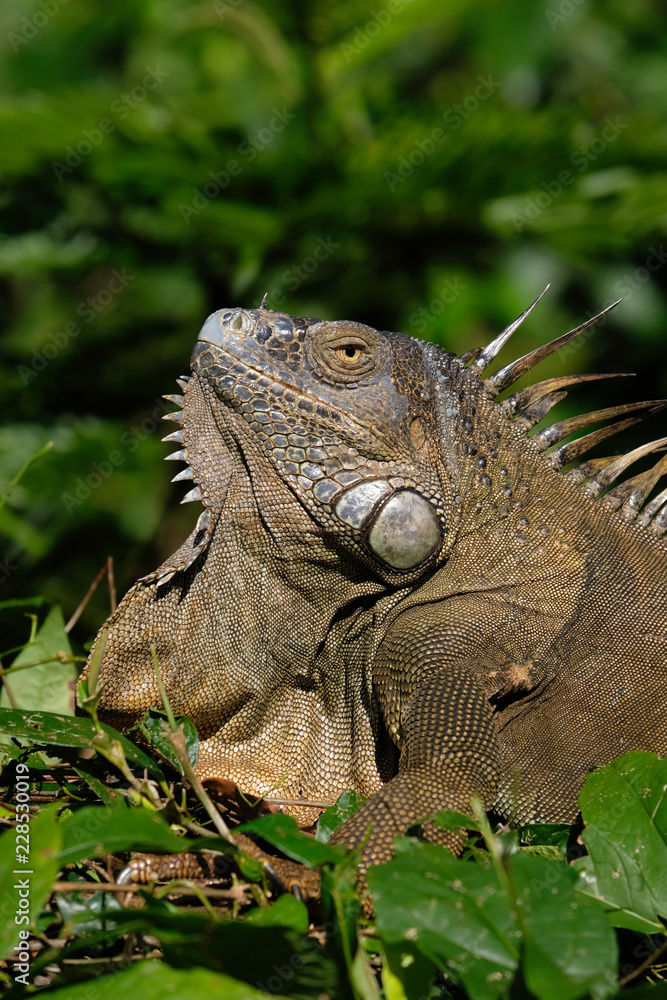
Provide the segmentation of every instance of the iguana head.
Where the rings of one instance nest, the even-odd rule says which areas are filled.
[[[444,474],[435,435],[431,390],[422,355],[422,345],[401,334],[383,333],[357,322],[295,318],[280,312],[222,308],[207,318],[192,355],[193,374],[213,389],[217,403],[236,414],[239,445],[250,434],[259,443],[268,461],[321,528],[372,557],[388,572],[415,575],[434,563],[445,547],[451,515],[443,495]]]

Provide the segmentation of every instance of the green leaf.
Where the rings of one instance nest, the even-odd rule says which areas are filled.
[[[84,937],[90,940],[89,936],[95,932],[104,932],[104,914],[108,911],[118,910],[122,907],[115,893],[103,892],[103,885],[100,885],[100,891],[91,893],[95,885],[88,881],[81,881],[82,892],[61,892],[56,894],[58,908],[64,920],[72,926],[72,934],[76,937]]]
[[[424,956],[412,942],[405,941],[397,945],[383,944],[383,955],[382,982],[387,1000],[410,1000],[414,997],[428,997],[428,986],[434,983],[438,970],[436,965]]]
[[[174,768],[182,774],[183,770],[179,760],[173,748],[166,735],[169,731],[165,713],[155,710],[149,710],[139,724],[138,728],[150,744],[164,757],[169,761]],[[187,753],[191,764],[195,767],[197,763],[199,754],[199,737],[196,729],[190,720],[185,717],[179,717],[176,721],[183,728]]]
[[[69,717],[46,712],[32,711],[28,713],[18,710],[0,709],[0,733],[31,740],[37,743],[60,746],[89,748],[97,732],[95,725],[91,719],[80,717]],[[164,780],[163,774],[151,758],[110,726],[100,722],[100,729],[113,739],[119,741],[129,764],[146,770],[159,780]]]
[[[520,842],[523,848],[554,847],[564,856],[566,856],[568,842],[573,828],[568,824],[531,824],[519,828]],[[553,852],[547,856],[554,857]]]
[[[208,997],[219,997],[228,1000],[266,1000],[266,992],[227,976],[203,968],[182,969],[174,968],[166,963],[147,959],[136,963],[129,969],[107,976],[95,978],[94,987],[97,996],[113,996],[115,1000],[164,1000],[165,996],[175,995],[181,1000],[201,1000]],[[57,1000],[90,1000],[91,984],[87,981],[54,990],[49,994]],[[277,1000],[285,1000],[284,996],[273,993]]]
[[[7,599],[0,602],[0,611],[7,609],[15,609],[25,607],[42,607],[51,603],[48,599],[42,596],[37,596],[30,598],[25,598]]]
[[[653,933],[664,929],[659,917],[667,917],[667,759],[646,752],[636,751],[627,754],[589,775],[579,799],[585,826],[582,838],[588,849],[591,859],[589,871],[595,878],[594,892],[610,911],[610,919],[615,925],[646,932],[649,927]]]
[[[433,816],[433,821],[434,825],[440,828],[456,831],[460,829],[479,830],[479,825],[473,817],[453,810],[444,810],[437,813]]]
[[[284,852],[289,858],[303,863],[311,867],[340,861],[346,850],[339,845],[328,846],[303,833],[299,828],[294,818],[285,814],[277,813],[260,817],[238,827],[238,832],[248,832],[256,834]]]
[[[520,851],[511,861],[511,873],[521,910],[521,917],[525,927],[525,948],[522,960],[523,975],[529,990],[541,1000],[574,1000],[589,993],[594,997],[605,997],[615,992],[615,974],[617,962],[616,938],[603,912],[587,903],[575,889],[577,877],[575,872],[560,861],[552,862]]]
[[[347,790],[340,795],[334,805],[328,807],[320,816],[317,825],[315,839],[320,842],[326,843],[334,832],[364,803],[365,799],[353,790]]]
[[[172,832],[167,823],[160,814],[138,807],[130,807],[122,804],[112,808],[101,806],[87,806],[78,810],[61,823],[62,845],[59,856],[62,864],[97,857],[104,854],[130,850],[175,853],[205,849],[234,853],[234,846],[219,838],[201,838],[187,840]]]
[[[56,818],[59,806],[51,805],[42,809],[29,823],[29,859],[27,864],[21,860],[26,855],[18,848],[24,846],[24,842],[17,839],[20,835],[17,829],[8,829],[0,838],[0,958],[6,958],[19,941],[19,932],[25,930],[35,921],[51,893],[59,868],[58,855],[62,834]],[[25,909],[24,898],[28,905]]]
[[[156,936],[160,942],[166,959],[171,965],[189,969],[203,966],[244,981],[271,994],[284,993],[293,997],[317,1000],[322,994],[342,999],[348,996],[342,989],[341,973],[326,951],[314,939],[285,926],[261,926],[229,920],[213,921],[206,915],[189,913],[163,900],[156,899],[145,893],[143,909],[108,915],[108,920],[133,931]]]
[[[377,929],[385,945],[399,948],[409,944],[448,974],[461,981],[472,1000],[487,1000],[508,996],[523,946],[522,973],[531,995],[541,1000],[574,1000],[587,994],[600,998],[613,992],[617,953],[614,934],[603,912],[587,903],[575,889],[577,876],[567,865],[520,852],[505,858],[506,876],[502,881],[493,867],[461,861],[435,845],[399,839],[397,857],[390,863],[370,869],[368,875],[377,916]],[[511,896],[505,888],[513,885]]]
[[[377,917],[377,929],[384,943],[395,946],[408,942],[418,948],[424,957],[461,981],[473,1000],[489,1000],[505,996],[518,966],[520,943],[510,901],[503,891],[492,868],[458,860],[441,847],[412,840],[398,839],[396,858],[387,864],[371,868],[367,874]]]
[[[281,896],[268,908],[257,908],[246,914],[245,920],[258,926],[279,926],[288,927],[302,934],[307,934],[309,923],[308,910],[304,904],[288,892]]]
[[[46,709],[68,715],[74,715],[74,685],[77,675],[75,663],[63,663],[56,655],[73,656],[60,606],[53,606],[36,634],[34,641],[26,645],[10,665],[14,667],[44,660],[45,662],[3,676],[3,688],[0,694],[0,706],[9,707],[15,705],[17,709],[34,710]],[[10,702],[8,691],[13,695]]]

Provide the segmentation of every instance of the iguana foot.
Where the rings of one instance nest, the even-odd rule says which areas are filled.
[[[196,853],[188,853],[165,855],[135,853],[117,879],[118,884],[147,884],[151,882],[184,879],[217,882],[228,878],[234,866],[234,858],[230,855],[213,851],[203,851]],[[317,898],[320,891],[320,880],[319,873],[293,861],[271,855],[261,849],[250,838],[237,833],[234,838],[236,844],[244,854],[262,863],[275,886],[280,892],[289,892],[304,902]]]

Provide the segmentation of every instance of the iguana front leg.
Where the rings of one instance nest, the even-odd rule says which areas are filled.
[[[361,854],[364,865],[386,861],[393,855],[394,838],[430,814],[445,809],[471,814],[471,799],[477,796],[488,809],[494,801],[500,769],[500,752],[491,707],[470,658],[455,658],[451,652],[453,633],[419,608],[414,608],[397,617],[379,649],[374,666],[374,679],[387,726],[400,751],[399,773],[367,801],[365,805],[338,830],[333,839],[355,847],[364,841],[371,823],[370,834]],[[427,839],[437,840],[455,851],[460,841],[456,834],[425,824],[423,832]]]

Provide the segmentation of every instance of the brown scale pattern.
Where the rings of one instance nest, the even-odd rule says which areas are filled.
[[[565,475],[542,449],[549,434],[531,442],[525,431],[564,395],[535,386],[498,405],[494,395],[553,348],[549,344],[485,381],[481,374],[508,335],[461,360],[399,334],[379,332],[357,323],[300,319],[264,310],[222,310],[208,319],[194,352],[171,439],[188,468],[205,511],[189,539],[163,566],[132,588],[108,622],[100,712],[122,726],[159,704],[149,649],[155,643],[172,708],[191,717],[202,737],[199,776],[231,778],[252,795],[267,795],[279,784],[281,796],[332,801],[349,786],[370,799],[336,837],[356,845],[372,830],[363,852],[364,864],[390,857],[394,836],[440,808],[469,812],[473,795],[508,818],[551,822],[572,820],[587,771],[632,748],[667,753],[667,498],[644,504],[663,469],[599,497],[618,466],[595,460]],[[371,548],[388,499],[403,494],[428,501],[441,541],[406,570],[392,568]],[[360,483],[383,483],[350,524],[338,517],[336,504]],[[425,835],[457,848],[457,837],[425,824]],[[302,822],[312,822],[317,810],[297,806],[290,809]],[[399,546],[410,543],[392,522]],[[554,449],[563,429],[554,424]],[[552,387],[570,387],[571,376]]]

